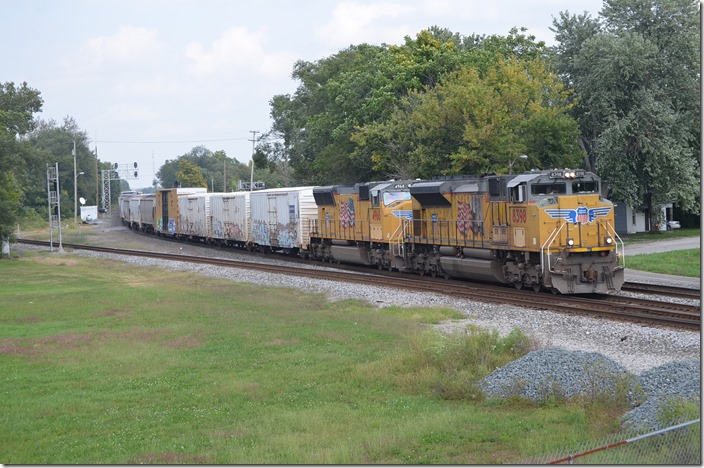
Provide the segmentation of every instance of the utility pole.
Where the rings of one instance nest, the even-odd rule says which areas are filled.
[[[96,137],[95,150],[95,179],[96,183],[95,187],[96,191],[95,193],[96,197],[95,200],[95,204],[97,207],[100,203],[99,196],[99,171],[98,154],[97,143],[97,139]]]
[[[252,145],[253,149],[252,154],[251,165],[250,188],[250,193],[253,189],[253,181],[254,163],[254,159],[253,159],[255,151],[256,134],[261,132],[257,131],[250,131],[253,135],[252,139],[249,141],[252,141]]]
[[[77,175],[76,152],[76,142],[74,138],[73,143],[73,148],[72,155],[73,153],[74,186],[74,225],[77,221]]]

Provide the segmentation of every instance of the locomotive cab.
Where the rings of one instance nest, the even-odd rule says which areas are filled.
[[[540,269],[538,276],[544,286],[562,293],[595,292],[603,293],[619,289],[623,282],[622,256],[619,252],[614,224],[613,204],[600,196],[600,179],[594,174],[579,170],[565,169],[521,174],[507,182],[513,249],[527,249],[540,252],[537,262]],[[508,264],[509,275],[516,284],[525,278],[513,264]],[[535,276],[530,282],[535,284]]]

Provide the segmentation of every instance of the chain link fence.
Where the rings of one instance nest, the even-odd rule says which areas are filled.
[[[600,443],[586,444],[577,447],[573,450],[545,455],[541,457],[522,460],[521,464],[596,464],[601,465],[622,464],[626,465],[641,464],[676,465],[701,465],[701,441],[700,418],[646,434],[631,437],[615,436]]]

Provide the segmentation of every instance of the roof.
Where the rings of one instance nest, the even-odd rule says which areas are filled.
[[[532,173],[528,174],[523,174],[519,175],[512,179],[506,184],[508,188],[514,187],[518,185],[523,182],[527,182],[532,180],[544,174],[540,173]]]

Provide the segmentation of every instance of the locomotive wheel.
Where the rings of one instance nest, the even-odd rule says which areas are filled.
[[[513,283],[514,287],[518,290],[521,290],[523,287],[523,282],[521,281],[514,281]]]
[[[382,270],[383,268],[383,264],[381,263],[377,263],[377,266],[378,270]]]
[[[438,274],[438,273],[437,269],[433,268],[430,273],[430,274],[432,278],[436,278]]]
[[[536,292],[540,292],[542,288],[542,285],[538,283],[534,283],[532,286],[533,290]]]

